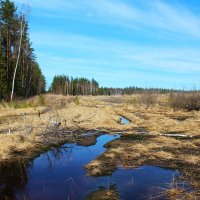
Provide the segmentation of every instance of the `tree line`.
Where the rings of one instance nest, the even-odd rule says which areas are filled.
[[[45,79],[37,62],[29,35],[29,29],[28,22],[24,13],[19,11],[14,4],[14,3],[9,0],[0,0],[0,100],[9,100],[13,98],[25,98],[42,93],[45,91],[46,84]]]
[[[98,82],[94,80],[95,79],[90,80],[86,78],[77,78],[69,77],[65,75],[60,75],[58,76],[54,76],[52,83],[49,89],[49,92],[56,94],[71,95],[75,96],[76,95],[97,95],[99,86]]]
[[[64,75],[56,75],[58,76],[54,76],[52,83],[48,91],[54,94],[70,95],[74,96],[79,95],[125,95],[138,94],[142,94],[150,91],[154,93],[167,93],[175,91],[175,90],[159,88],[158,89],[154,88],[149,88],[131,87],[121,88],[103,87],[99,87],[99,83],[95,80],[94,79],[90,80],[86,78],[75,78]]]

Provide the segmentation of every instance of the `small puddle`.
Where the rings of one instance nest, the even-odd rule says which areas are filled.
[[[106,134],[97,138],[96,144],[88,147],[80,146],[73,144],[67,144],[63,145],[59,148],[55,148],[41,155],[33,161],[27,164],[23,162],[18,162],[11,165],[5,165],[0,167],[0,199],[13,199],[40,200],[49,199],[47,200],[64,199],[70,200],[72,199],[81,200],[94,191],[98,190],[99,187],[103,187],[108,188],[109,184],[114,184],[119,192],[121,200],[122,199],[130,200],[145,199],[150,195],[158,195],[160,191],[159,187],[167,189],[174,178],[180,176],[180,173],[176,171],[152,166],[145,166],[135,169],[127,169],[119,168],[109,177],[96,177],[86,176],[86,172],[83,167],[106,150],[103,146],[110,141],[120,137],[119,135],[114,135],[116,136]],[[159,199],[165,199],[164,197]]]
[[[119,116],[121,121],[120,120],[121,124],[129,125],[128,124],[130,123],[129,120],[128,120],[125,118],[121,116]]]

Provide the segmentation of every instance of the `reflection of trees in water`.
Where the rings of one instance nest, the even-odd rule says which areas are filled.
[[[27,163],[23,162],[25,161],[18,160],[17,162],[6,163],[2,163],[0,166],[0,200],[13,200],[17,199],[15,195],[22,195],[22,198],[27,199],[31,199],[31,198],[28,193],[29,193],[28,188],[26,188],[29,179],[28,170],[34,170],[34,161]],[[60,147],[56,147],[52,149],[52,150],[42,155],[46,156],[47,166],[48,170],[52,171],[54,168],[57,161],[62,161],[63,166],[64,166],[68,165],[71,159],[71,155],[73,151],[73,147],[62,146]],[[44,180],[40,180],[43,184]]]
[[[69,163],[71,159],[71,155],[73,151],[73,147],[62,146],[60,147],[56,147],[54,148],[50,151],[44,154],[45,155],[48,162],[48,170],[53,170],[55,166],[55,164],[57,161],[61,161],[63,166],[65,166]]]
[[[16,199],[15,196],[16,191],[23,191],[28,182],[28,176],[27,172],[28,164],[24,162],[19,160],[20,161],[9,163],[2,163],[0,166],[0,199]]]

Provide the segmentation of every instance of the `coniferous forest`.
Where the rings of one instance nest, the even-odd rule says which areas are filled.
[[[94,79],[90,80],[86,78],[75,78],[64,75],[57,75],[59,76],[54,76],[52,83],[48,91],[54,94],[70,95],[74,96],[75,95],[123,95],[140,94],[145,92],[166,93],[172,92],[176,90],[158,88],[148,88],[134,87],[136,86],[123,88],[103,87],[99,87],[99,83],[95,80]]]
[[[0,99],[7,100],[26,98],[34,95],[39,94],[45,91],[45,78],[37,62],[29,35],[29,28],[26,14],[15,7],[14,3],[9,0],[2,0],[0,3]]]
[[[31,96],[37,95],[45,92],[46,86],[45,78],[36,60],[36,56],[29,36],[28,12],[22,11],[17,8],[11,0],[0,0],[0,100],[4,100],[9,101],[9,100],[27,98]],[[95,79],[90,80],[86,78],[75,78],[64,75],[54,76],[49,92],[56,94],[71,95],[118,95],[142,93],[148,90],[160,93],[167,93],[173,91],[168,89],[159,89],[151,88],[147,89],[138,87],[116,88],[108,87],[99,87],[99,83]]]

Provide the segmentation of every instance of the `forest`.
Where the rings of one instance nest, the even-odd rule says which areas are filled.
[[[120,88],[106,87],[99,87],[99,83],[95,80],[94,79],[90,80],[86,78],[75,78],[64,75],[57,75],[59,76],[54,76],[52,83],[48,91],[54,94],[71,95],[73,96],[78,95],[123,95],[140,94],[148,92],[163,94],[164,93],[174,92],[175,90],[170,89],[156,88],[149,88],[133,87]]]
[[[13,99],[20,100],[46,92],[46,83],[45,78],[37,61],[29,34],[28,15],[28,11],[20,11],[11,0],[2,0],[0,3],[0,100],[12,101]],[[90,80],[87,78],[79,77],[70,77],[66,75],[55,75],[49,88],[49,92],[56,94],[70,95],[74,96],[79,95],[126,95],[146,93],[152,92],[161,94],[164,93],[176,92],[176,90],[159,88],[147,88],[135,87],[137,86],[122,88],[104,87],[100,87],[98,82],[94,79]]]
[[[0,100],[11,101],[14,99],[23,99],[43,93],[46,91],[46,83],[45,78],[37,61],[29,34],[28,15],[28,11],[20,11],[11,0],[2,0],[0,3]],[[161,93],[167,93],[174,90],[164,89],[157,89],[151,88],[147,89],[138,87],[116,88],[108,87],[100,87],[98,82],[94,79],[90,80],[86,78],[75,78],[64,75],[54,76],[52,83],[48,91],[54,94],[73,95],[119,95],[144,93],[146,90]]]
[[[10,0],[0,1],[0,100],[7,100],[27,98],[44,92],[46,87],[45,78],[36,60],[36,56],[33,49],[29,34],[29,27],[28,23],[27,16],[24,11],[20,11]]]

